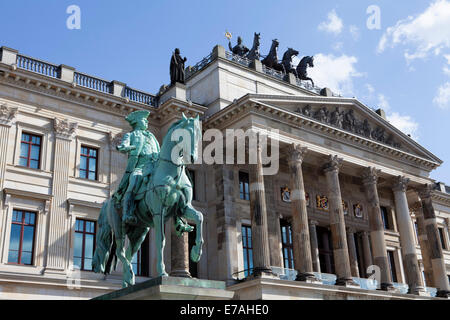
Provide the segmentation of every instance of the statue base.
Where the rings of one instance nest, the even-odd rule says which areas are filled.
[[[144,282],[138,283],[133,286],[125,288],[102,295],[95,298],[92,300],[181,300],[229,300],[233,298],[235,292],[226,290],[226,285],[224,281],[215,281],[191,278],[171,277],[157,277]]]

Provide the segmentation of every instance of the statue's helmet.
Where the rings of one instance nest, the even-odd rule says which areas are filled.
[[[131,126],[133,126],[139,121],[142,119],[147,119],[150,113],[149,111],[143,110],[138,110],[129,114],[125,119],[127,121],[128,121]]]
[[[241,36],[238,36],[237,40],[238,44],[242,43],[242,40]]]

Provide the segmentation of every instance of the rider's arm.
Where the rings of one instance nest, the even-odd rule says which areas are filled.
[[[130,146],[130,137],[131,137],[130,133],[126,133],[123,137],[121,144],[116,147],[117,150],[123,153],[127,153],[130,151],[135,149],[137,147],[133,146]]]

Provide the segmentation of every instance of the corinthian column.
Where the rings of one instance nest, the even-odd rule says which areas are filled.
[[[361,236],[363,249],[363,253],[364,263],[365,269],[363,273],[368,278],[367,269],[369,266],[373,265],[373,261],[372,256],[370,245],[369,235],[367,231],[363,231],[362,233],[361,231]]]
[[[369,206],[368,211],[370,232],[374,264],[380,268],[380,279],[381,281],[380,286],[382,290],[390,291],[394,291],[395,289],[392,282],[391,271],[390,273],[385,240],[384,229],[379,202],[379,198],[377,188],[377,182],[380,171],[372,167],[369,167],[364,169],[362,176],[368,202]]]
[[[257,158],[257,165],[251,164],[250,179],[250,200],[251,220],[251,224],[253,247],[253,262],[254,266],[253,275],[257,277],[266,274],[271,275],[269,247],[268,235],[267,216],[264,182],[261,148],[260,144],[258,143],[256,148]]]
[[[430,250],[430,256],[433,273],[434,284],[438,289],[437,295],[440,297],[450,297],[450,287],[446,272],[445,261],[443,254],[441,243],[434,210],[431,197],[432,185],[424,185],[426,186],[419,191],[419,195],[422,201],[423,215],[423,220]]]
[[[336,285],[353,286],[359,286],[353,281],[352,277],[346,235],[346,231],[339,179],[338,175],[342,160],[336,156],[329,155],[329,161],[324,167],[324,171],[326,176],[328,191],[330,225],[332,235],[333,251],[336,274],[337,276]]]
[[[67,205],[67,196],[69,180],[70,145],[78,125],[77,123],[71,123],[67,120],[54,119],[55,145],[53,174],[52,191],[53,196],[50,214],[48,242],[48,247],[46,271],[64,271],[66,263],[68,248],[69,223]]]
[[[318,225],[318,221],[311,220],[309,223],[310,238],[311,246],[311,251],[312,263],[314,272],[316,272],[320,273],[321,271],[319,255],[318,242],[317,236],[316,225]]]
[[[417,224],[417,228],[418,238],[420,246],[422,258],[422,262],[424,267],[424,272],[426,283],[428,287],[434,287],[434,282],[432,266],[430,255],[430,249],[425,227],[423,213],[422,204],[419,200],[410,208],[415,214]]]
[[[360,277],[359,272],[358,262],[356,249],[355,238],[355,230],[352,228],[348,228],[347,231],[347,240],[349,252],[349,256],[351,271],[353,277]]]
[[[315,281],[316,279],[313,273],[313,268],[311,252],[310,240],[307,209],[302,170],[302,161],[308,149],[294,144],[290,148],[289,166],[291,175],[291,197],[292,219],[293,247],[295,268],[297,271],[297,280],[302,281]]]
[[[395,201],[397,221],[400,235],[401,247],[405,272],[408,285],[409,285],[409,292],[418,295],[424,294],[425,291],[423,283],[416,253],[414,234],[413,227],[406,196],[407,185],[410,179],[400,176],[396,178],[396,180],[393,189]]]

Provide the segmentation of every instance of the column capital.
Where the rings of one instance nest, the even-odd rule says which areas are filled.
[[[355,227],[347,227],[346,230],[347,233],[352,234],[356,233],[356,231]]]
[[[323,168],[324,172],[329,172],[333,171],[335,172],[339,172],[340,167],[341,169],[343,159],[338,157],[337,155],[329,155],[328,158],[328,162],[326,163],[325,164]]]
[[[411,211],[417,214],[422,208],[422,203],[419,201],[416,202],[411,205],[409,205],[409,207],[410,211]]]
[[[289,148],[289,158],[288,160],[289,164],[302,163],[305,156],[308,150],[308,148],[306,147],[302,147],[301,145],[293,143]]]
[[[363,180],[363,184],[366,185],[376,185],[378,180],[379,175],[381,171],[382,170],[377,169],[373,167],[367,167],[363,169],[361,176]]]
[[[0,105],[0,124],[2,124],[10,127],[17,114],[18,110],[18,108],[8,107],[7,104],[4,104]]]
[[[398,176],[395,180],[393,187],[392,186],[393,191],[399,191],[406,192],[408,183],[409,183],[410,179],[403,176]]]
[[[78,127],[78,123],[73,122],[69,122],[68,119],[60,120],[62,119],[55,118],[54,121],[54,128],[56,135],[56,137],[64,139],[71,140],[74,136]]]
[[[430,184],[425,184],[425,185],[417,190],[418,193],[422,201],[423,200],[431,198],[431,193],[433,190],[433,186]]]

